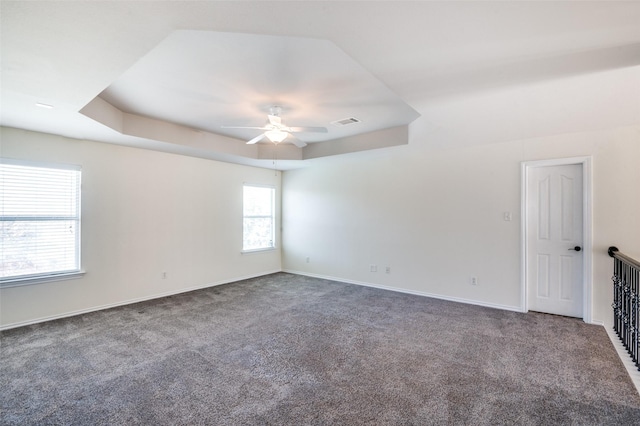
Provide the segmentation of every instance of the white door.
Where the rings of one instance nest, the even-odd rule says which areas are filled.
[[[528,306],[529,310],[583,318],[583,256],[582,245],[583,215],[582,164],[531,167],[527,180],[527,270]]]

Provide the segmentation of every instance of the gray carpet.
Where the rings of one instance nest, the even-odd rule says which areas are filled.
[[[523,314],[461,304],[281,273],[269,276],[8,331],[1,333],[0,396],[0,423],[5,425],[48,424],[233,424],[333,424],[472,425],[519,424],[625,425],[640,424],[640,399],[603,328],[574,319],[535,313]]]

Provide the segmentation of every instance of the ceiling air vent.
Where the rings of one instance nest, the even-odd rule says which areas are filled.
[[[351,118],[346,118],[338,120],[331,122],[331,124],[335,125],[340,127],[361,122],[362,121],[358,119],[353,117],[349,117]]]

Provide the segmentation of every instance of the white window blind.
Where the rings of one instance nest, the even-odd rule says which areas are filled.
[[[0,165],[0,282],[24,278],[41,277],[80,271],[80,190],[81,172],[79,167],[58,168],[53,166],[43,167],[25,163],[2,159]]]
[[[243,251],[267,249],[275,247],[274,239],[275,207],[274,209],[275,197],[275,189],[272,187],[243,185]]]

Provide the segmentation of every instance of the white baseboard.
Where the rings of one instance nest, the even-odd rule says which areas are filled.
[[[75,311],[19,322],[0,325],[0,331],[7,330],[20,327],[74,316],[97,311],[146,301],[188,292],[216,286],[272,274],[274,273],[281,272],[281,270],[274,270],[257,274],[239,277],[234,278],[201,285],[142,297],[109,304],[102,305]]]
[[[386,290],[403,293],[449,301],[486,307],[523,313],[520,306],[513,306],[497,304],[486,302],[449,296],[418,291],[363,282],[354,280],[311,273],[293,270],[283,270],[282,272],[311,277],[341,282]]]
[[[622,343],[619,337],[615,332],[612,327],[604,327],[613,345],[617,352],[619,357],[626,369],[632,381],[635,386],[638,393],[640,396],[640,372],[637,368],[633,362],[631,357]]]

